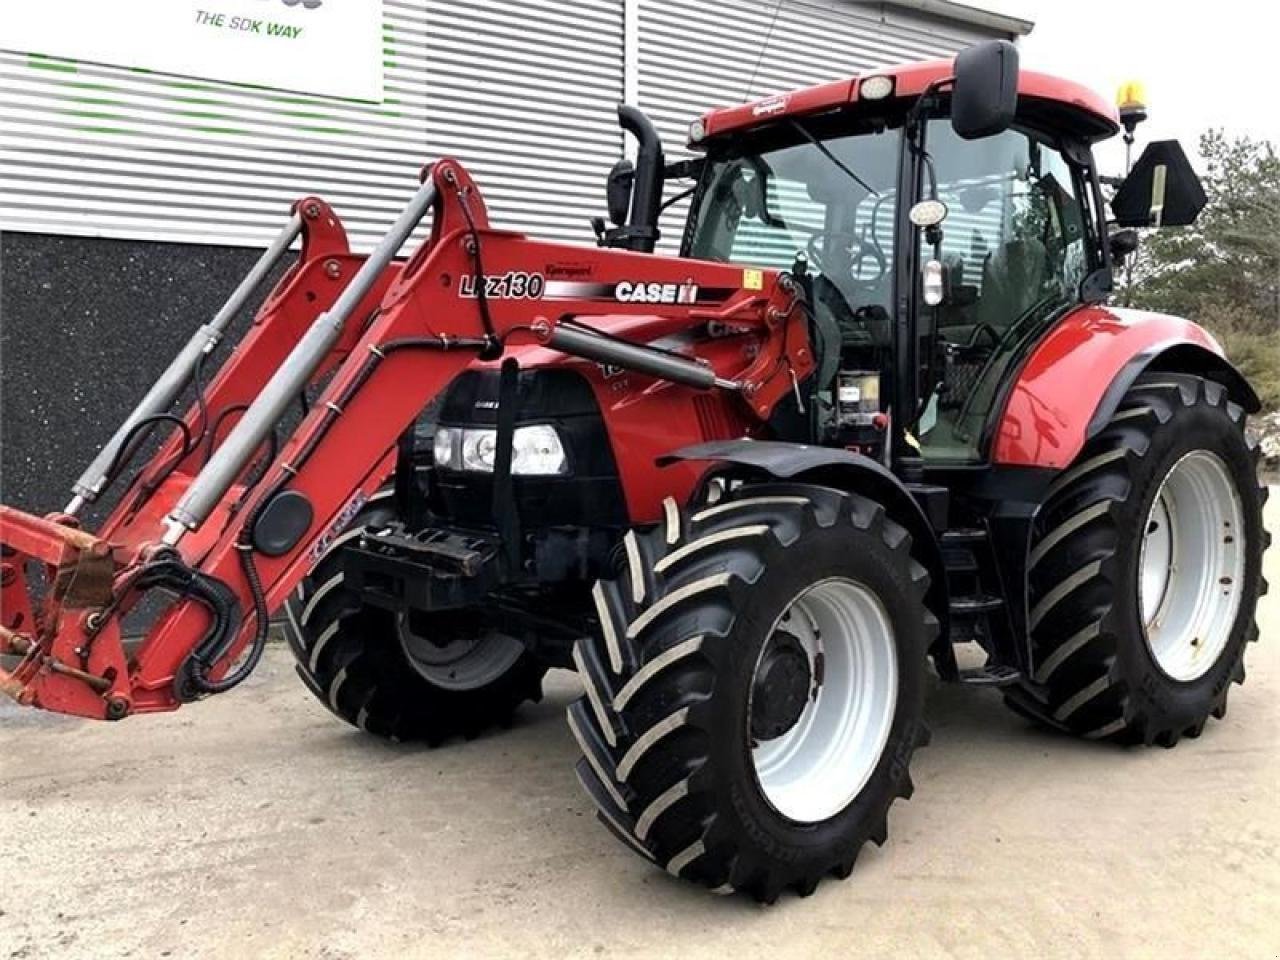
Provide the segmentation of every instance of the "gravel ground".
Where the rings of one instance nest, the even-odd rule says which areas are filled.
[[[1228,717],[1171,752],[1089,745],[1037,730],[1005,711],[994,693],[941,687],[930,700],[934,743],[916,758],[916,798],[894,808],[889,845],[865,851],[850,881],[824,883],[812,898],[785,897],[774,909],[702,893],[644,865],[597,825],[572,773],[575,750],[562,713],[579,688],[572,674],[552,674],[544,703],[524,711],[514,730],[437,750],[383,744],[343,727],[306,693],[292,673],[286,647],[274,645],[257,675],[241,690],[168,716],[104,726],[0,706],[0,960],[54,957],[425,957],[832,956],[1277,958],[1280,947],[1280,589],[1262,609],[1263,643],[1249,651],[1249,683],[1233,689]],[[1272,497],[1269,527],[1280,529],[1280,497]],[[1280,584],[1279,548],[1270,557],[1270,579]]]

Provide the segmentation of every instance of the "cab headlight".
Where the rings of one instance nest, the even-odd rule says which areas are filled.
[[[497,456],[497,430],[492,428],[473,428],[439,427],[434,435],[433,454],[435,465],[449,469],[490,473],[494,472]],[[516,428],[513,435],[512,452],[512,471],[514,475],[537,476],[566,475],[569,471],[567,458],[557,430],[549,425],[531,425]]]

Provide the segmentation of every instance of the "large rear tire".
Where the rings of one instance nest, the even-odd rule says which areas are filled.
[[[1258,447],[1244,433],[1244,415],[1220,384],[1187,374],[1145,373],[1125,397],[1116,415],[1054,484],[1036,521],[1036,538],[1029,560],[1030,623],[1034,667],[1032,682],[1007,694],[1007,703],[1017,711],[1065,731],[1095,739],[1173,746],[1184,736],[1199,736],[1209,716],[1224,716],[1230,682],[1243,683],[1246,643],[1259,638],[1254,616],[1257,599],[1266,589],[1261,563],[1269,539],[1261,523],[1267,491],[1257,480]]]
[[[296,669],[307,688],[337,717],[367,732],[393,740],[423,740],[435,745],[455,736],[474,737],[491,726],[509,726],[516,709],[526,700],[540,701],[545,666],[532,657],[518,640],[491,631],[479,632],[466,611],[409,620],[361,603],[359,597],[346,587],[341,553],[364,528],[393,518],[391,488],[374,494],[346,532],[338,537],[286,605],[286,631],[297,662]]]
[[[723,892],[742,890],[767,903],[788,888],[807,896],[827,873],[847,877],[864,842],[884,843],[891,802],[913,792],[907,766],[915,749],[928,739],[923,717],[927,651],[938,625],[923,603],[928,574],[911,556],[911,537],[872,500],[828,488],[796,484],[744,486],[713,506],[684,514],[669,500],[666,522],[653,531],[627,535],[627,567],[618,579],[597,584],[594,593],[601,622],[600,636],[580,640],[574,652],[586,694],[569,708],[569,724],[584,753],[576,768],[605,825],[630,848],[678,876]]]

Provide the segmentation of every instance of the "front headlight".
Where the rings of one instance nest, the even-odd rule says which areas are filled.
[[[434,437],[433,450],[435,465],[449,469],[492,473],[495,467],[497,452],[497,430],[492,428],[473,428],[439,427]],[[539,476],[566,475],[569,471],[569,465],[558,432],[551,425],[533,425],[516,428],[513,435],[512,464],[512,475]]]
[[[496,459],[496,430],[473,430],[467,429],[462,431],[461,456],[461,466],[463,470],[490,472],[494,470]]]
[[[434,435],[433,446],[433,458],[435,465],[450,466],[454,460],[454,452],[460,432],[449,428],[437,428]]]

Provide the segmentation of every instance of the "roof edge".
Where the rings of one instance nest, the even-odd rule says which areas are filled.
[[[1034,21],[986,10],[955,0],[885,0],[885,5],[926,13],[954,21],[1003,32],[1015,37],[1028,35],[1034,28]]]

